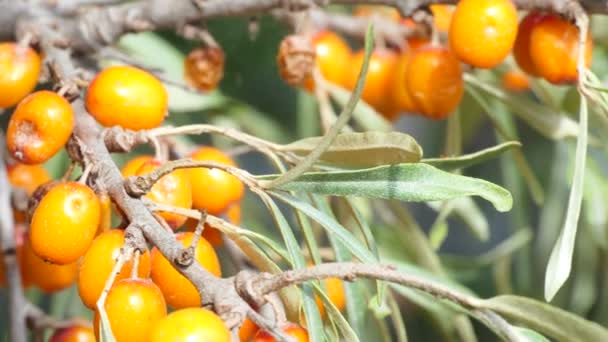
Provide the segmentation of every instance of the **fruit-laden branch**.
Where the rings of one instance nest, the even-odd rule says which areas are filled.
[[[279,16],[284,16],[286,12],[272,10],[291,9],[302,9],[315,4],[337,3],[346,4],[383,4],[397,8],[404,16],[408,16],[427,5],[435,3],[455,4],[457,0],[278,0],[208,0],[204,1],[182,0],[141,0],[120,4],[86,8],[61,18],[60,24],[63,37],[75,51],[93,52],[116,41],[125,33],[154,30],[164,28],[176,28],[187,23],[193,23],[212,18],[234,16],[245,16],[274,13]],[[54,4],[44,0],[35,0],[27,2],[8,0],[0,0],[0,39],[9,39],[15,35],[14,29],[20,20],[43,15],[51,16],[53,12],[65,13],[66,9],[77,8],[74,4],[90,4],[93,0],[56,0]],[[319,23],[326,27],[338,29],[347,33],[363,36],[367,25],[356,24],[361,20],[356,18],[352,22],[344,17],[330,15],[320,10],[312,9],[311,15],[313,22]],[[550,9],[560,13],[568,13],[575,0],[513,0],[519,9],[541,8]],[[581,5],[591,14],[608,13],[608,0],[581,0]],[[380,33],[386,32],[391,42],[395,39],[395,25],[387,21],[376,23],[377,29]],[[103,1],[109,4],[113,1]]]

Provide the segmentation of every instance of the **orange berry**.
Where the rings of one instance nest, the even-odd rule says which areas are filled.
[[[146,342],[150,341],[152,329],[167,315],[166,309],[166,305],[161,292],[155,284],[148,279],[123,279],[113,285],[107,296],[104,307],[106,312],[111,330],[115,338],[116,342]],[[96,323],[95,328],[96,337],[100,340],[98,324]],[[96,310],[95,317],[95,321],[99,322],[99,314]]]
[[[119,229],[112,229],[98,236],[89,248],[80,264],[78,276],[78,291],[83,304],[91,309],[95,309],[97,301],[103,290],[105,283],[116,263],[125,239],[124,231]],[[149,276],[151,264],[150,259],[150,253],[147,251],[139,256],[138,276],[145,279]],[[130,259],[123,267],[116,277],[116,281],[128,278],[131,274],[133,266],[133,259]]]
[[[8,177],[11,187],[23,189],[29,196],[41,185],[51,180],[51,177],[43,166],[38,164],[30,165],[17,163],[12,165],[7,168]]]
[[[0,94],[0,108],[12,107],[33,91],[37,83],[41,68],[41,59],[37,52],[28,46],[23,47],[16,43],[12,42],[4,42],[0,44],[0,88],[2,91]]]
[[[525,72],[534,76],[538,76],[538,72],[530,56],[530,39],[532,31],[537,24],[546,15],[540,12],[532,11],[525,16],[521,21],[519,25],[517,37],[513,47],[513,56],[519,67]]]
[[[194,49],[189,53],[184,62],[184,77],[187,83],[199,90],[204,91],[209,91],[215,89],[223,78],[225,58],[223,50],[218,46],[204,46]]]
[[[221,318],[212,311],[202,308],[187,308],[173,312],[162,319],[153,327],[150,336],[150,342],[173,342],[192,341],[227,342],[231,341],[231,334]]]
[[[90,84],[87,92],[85,101],[87,110],[98,122],[107,127],[118,125],[127,129],[138,130],[158,127],[163,121],[167,112],[168,104],[168,95],[162,83],[155,77],[146,71],[130,66],[113,66],[101,71]]]
[[[298,325],[292,324],[282,329],[286,334],[294,339],[298,342],[309,342],[309,336],[307,330]],[[258,332],[250,342],[275,342],[276,340],[267,332],[263,330],[259,330]]]
[[[578,45],[579,31],[575,25],[564,19],[555,15],[547,15],[538,21],[531,32],[530,39],[530,56],[538,74],[553,84],[563,84],[574,83],[578,80],[577,64],[579,49]],[[587,68],[591,63],[593,42],[589,32],[586,43],[584,57]]]
[[[104,192],[97,195],[100,203],[100,222],[96,232],[96,236],[97,236],[107,231],[111,228],[112,212],[112,202],[110,196]]]
[[[193,207],[200,210],[204,209],[210,214],[215,215],[219,215],[227,209],[231,205],[239,201],[244,196],[244,185],[238,178],[222,170],[217,169],[199,168],[194,168],[188,170],[192,187]],[[208,161],[230,166],[236,166],[233,160],[216,148],[210,147],[201,147],[191,155],[191,159],[199,161]]]
[[[240,225],[241,223],[241,206],[240,204],[236,204],[231,206],[226,210],[226,216],[228,220],[232,223],[236,225]]]
[[[453,6],[446,5],[437,4],[429,6],[431,11],[433,15],[433,22],[436,29],[440,32],[448,32],[451,24],[452,19],[454,12]]]
[[[259,329],[259,328],[253,321],[248,318],[246,318],[243,322],[239,330],[239,338],[241,342],[246,342],[250,340]]]
[[[392,107],[398,112],[404,112],[413,113],[418,111],[414,100],[410,94],[406,84],[406,75],[409,62],[411,58],[412,52],[406,50],[399,55],[397,63],[395,67],[389,90],[389,95],[392,103]]]
[[[352,55],[351,47],[336,33],[329,31],[320,31],[311,37],[311,42],[315,52],[315,65],[319,70],[324,79],[339,86],[347,86],[349,77],[348,62]],[[304,87],[310,91],[314,91],[314,80],[308,77],[305,82]]]
[[[191,184],[186,170],[178,169],[163,177],[153,185],[151,191],[145,196],[156,203],[189,209],[192,207],[192,195]],[[187,217],[173,213],[160,211],[158,213],[166,222],[171,228],[176,229],[185,223]],[[148,174],[161,165],[160,161],[154,160],[150,160],[142,165],[136,173],[139,176]]]
[[[126,178],[130,176],[135,176],[137,172],[141,167],[143,165],[147,162],[154,159],[154,157],[150,155],[142,155],[134,158],[129,161],[122,167],[121,172],[124,178]]]
[[[49,91],[38,91],[27,96],[17,106],[9,122],[7,133],[7,145],[13,157],[24,164],[37,164],[45,162],[57,153],[67,142],[72,132],[74,124],[74,116],[72,108],[68,101],[56,93]]]
[[[72,285],[75,281],[77,276],[78,268],[77,262],[63,265],[58,265],[47,262],[35,254],[27,238],[24,243],[23,252],[22,276],[24,284],[31,284],[37,287],[47,293],[55,292],[66,288]]]
[[[326,278],[324,281],[327,296],[336,307],[340,311],[344,310],[346,305],[345,292],[344,286],[342,282],[339,278]],[[326,314],[324,306],[321,298],[315,295],[315,300],[319,309],[321,316],[325,317]]]
[[[448,116],[459,104],[464,92],[464,84],[460,62],[450,51],[445,48],[428,46],[420,49],[413,53],[409,62],[406,74],[406,83],[409,93],[412,97],[417,108],[426,116],[435,119],[442,119]]]
[[[48,342],[95,342],[96,340],[93,327],[88,326],[78,325],[74,325],[69,327],[61,329],[56,330]]]
[[[517,70],[509,70],[503,74],[502,81],[503,86],[507,89],[511,91],[518,92],[522,92],[526,91],[530,89],[530,81],[528,75],[527,75],[521,71]]]
[[[99,200],[93,191],[85,185],[76,182],[60,183],[49,190],[39,203],[33,215],[30,231],[30,240],[32,248],[39,257],[56,264],[71,264],[83,256],[93,241],[100,221],[100,205]]]
[[[376,110],[389,119],[394,119],[397,114],[392,106],[391,99],[387,94],[390,89],[393,76],[398,61],[397,54],[389,50],[377,50],[372,53],[369,62],[368,71],[361,97],[364,101],[376,109]],[[352,57],[350,65],[350,76],[348,86],[349,89],[354,89],[364,58],[364,51],[359,51]]]
[[[185,277],[176,270],[173,266],[160,252],[157,248],[153,248],[151,255],[151,278],[160,288],[169,306],[178,309],[188,307],[197,307],[201,305],[201,298],[195,286]],[[213,247],[204,238],[200,238],[194,250],[194,260],[211,273],[219,277],[221,276],[221,270],[219,261]],[[191,232],[176,233],[176,239],[183,247],[189,247],[194,236]]]
[[[517,9],[511,0],[463,0],[458,3],[451,22],[449,33],[450,46],[457,57],[470,65],[481,68],[491,68],[499,64],[510,52],[514,44],[517,35],[518,21]]]

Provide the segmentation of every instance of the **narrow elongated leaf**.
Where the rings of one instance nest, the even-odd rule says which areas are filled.
[[[259,193],[260,197],[271,212],[276,223],[280,231],[287,248],[292,263],[295,269],[301,269],[306,268],[306,262],[300,250],[300,247],[286,219],[274,201],[269,196],[264,193]],[[313,293],[313,287],[309,284],[302,284],[302,295],[303,299],[302,303],[306,318],[306,324],[309,331],[311,341],[323,342],[323,325]]]
[[[398,132],[372,132],[356,133],[352,133],[342,133],[337,136],[329,148],[320,156],[319,160],[329,163],[343,166],[362,167],[369,167],[390,164],[395,164],[413,162],[418,162],[422,156],[422,149],[411,135]],[[298,155],[306,155],[312,151],[319,143],[323,137],[312,137],[303,139],[281,147],[282,151],[292,152]]]
[[[533,128],[546,137],[555,140],[576,137],[581,130],[578,124],[564,113],[559,113],[546,106],[533,101],[526,97],[521,95],[512,94],[490,84],[481,81],[471,74],[465,74],[463,79],[469,84],[489,95],[493,96],[506,104],[512,111],[515,114]]]
[[[329,317],[336,325],[340,330],[342,332],[342,336],[348,341],[358,342],[359,338],[356,333],[342,314],[339,310],[333,303],[326,293],[322,289],[319,285],[313,285],[316,293],[323,303],[323,307],[324,307]]]
[[[508,320],[518,322],[526,327],[558,341],[608,341],[608,330],[596,323],[584,319],[578,316],[545,303],[524,297],[509,295],[495,297],[482,301],[482,306],[495,312]]]
[[[353,119],[366,131],[377,131],[390,132],[392,129],[392,124],[377,112],[368,104],[361,99],[358,103],[353,112]],[[326,81],[325,86],[332,99],[342,106],[346,105],[352,92]]]
[[[464,223],[473,236],[474,236],[481,241],[486,241],[489,237],[490,233],[489,228],[489,224],[484,214],[475,202],[470,197],[465,197],[452,200],[454,214]],[[429,202],[428,205],[432,208],[438,211],[441,209],[441,202]]]
[[[515,148],[519,148],[522,146],[520,142],[516,141],[508,141],[486,149],[476,152],[455,157],[439,158],[430,158],[421,160],[421,162],[446,170],[453,170],[466,168],[486,161],[491,159],[496,158],[505,152]]]
[[[571,271],[572,261],[576,235],[583,197],[583,190],[587,149],[588,133],[587,135],[588,115],[587,102],[586,98],[581,97],[580,121],[581,125],[581,133],[577,140],[574,173],[570,195],[564,225],[550,256],[545,276],[545,300],[550,301],[569,277]]]
[[[357,196],[373,198],[394,199],[403,201],[416,202],[438,201],[467,196],[479,196],[491,202],[498,211],[508,211],[512,206],[512,196],[505,188],[483,180],[452,174],[422,163],[383,166],[362,170],[307,173],[288,183],[279,185],[279,188],[284,190],[309,192],[327,195],[346,196]]]
[[[288,194],[274,191],[267,192],[272,196],[286,203],[295,209],[300,211],[327,230],[327,234],[332,234],[341,241],[350,252],[356,257],[363,262],[373,263],[377,263],[377,260],[371,251],[370,251],[347,230],[334,219],[333,218],[304,201]]]
[[[549,339],[535,331],[525,328],[518,327],[514,327],[515,330],[519,335],[521,337],[526,341],[531,342],[550,342]]]

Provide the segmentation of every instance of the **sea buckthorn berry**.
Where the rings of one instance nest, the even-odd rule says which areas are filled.
[[[186,58],[184,62],[184,75],[186,82],[195,88],[202,91],[209,91],[217,88],[224,75],[224,71],[225,57],[222,48],[218,46],[207,46],[197,48],[191,51]]]
[[[167,112],[168,104],[168,95],[162,83],[148,72],[131,66],[113,66],[101,71],[90,84],[87,92],[85,101],[87,110],[98,122],[107,127],[118,125],[127,129],[138,130],[158,127],[163,121]]]
[[[538,76],[538,72],[530,56],[530,39],[532,31],[537,24],[546,14],[535,11],[531,11],[521,21],[519,25],[516,41],[515,41],[512,52],[514,58],[521,70],[533,76]]]
[[[329,31],[320,31],[312,36],[310,40],[315,52],[314,64],[319,70],[324,79],[337,85],[343,86],[347,86],[349,77],[348,62],[352,56],[352,52],[350,46],[336,33]],[[314,91],[314,80],[310,76],[305,82],[304,87],[310,91]]]
[[[75,182],[70,182],[59,184],[51,188],[41,200],[33,215],[30,230],[30,237],[31,247],[38,256],[45,260],[60,265],[73,263],[83,256],[93,241],[100,221],[100,203],[95,193],[88,186]]]
[[[554,84],[566,84],[576,82],[578,78],[577,65],[579,50],[579,30],[574,24],[556,15],[547,15],[542,18],[534,27],[531,33],[530,40],[530,56],[539,75],[548,81]],[[591,65],[592,49],[593,44],[590,33],[587,37],[584,54],[585,58],[585,64],[587,67]]]
[[[283,328],[284,333],[294,339],[298,342],[309,342],[309,336],[307,330],[302,327],[298,325],[293,324]],[[257,334],[253,338],[250,342],[274,342],[276,341],[268,332],[263,330],[259,330]]]
[[[107,231],[111,228],[112,212],[112,202],[110,197],[107,193],[103,192],[98,194],[98,198],[100,203],[100,220],[99,225],[96,232],[96,236],[97,236]]]
[[[394,110],[390,96],[387,96],[391,86],[391,82],[398,61],[397,54],[389,50],[384,49],[374,51],[370,57],[367,75],[361,97],[364,101],[373,107],[384,116],[389,119],[395,119],[398,113]],[[359,51],[353,56],[350,66],[350,75],[348,89],[354,89],[364,58],[364,51]]]
[[[36,189],[41,185],[46,183],[51,180],[50,175],[42,165],[30,165],[17,163],[9,166],[7,169],[8,177],[9,181],[13,187],[23,189],[30,197]]]
[[[311,78],[315,61],[315,51],[308,37],[301,35],[289,35],[282,40],[279,46],[277,57],[277,64],[281,78],[288,84],[294,86],[300,85],[307,79]]]
[[[340,311],[344,310],[346,305],[345,292],[344,286],[342,282],[339,278],[326,278],[324,281],[327,296],[336,307]],[[319,296],[315,295],[315,300],[319,309],[321,316],[325,318],[326,312],[322,301]]]
[[[227,342],[231,341],[231,334],[221,318],[212,311],[202,308],[188,308],[179,310],[173,312],[162,319],[153,327],[150,336],[150,342],[204,341],[223,342]]]
[[[148,342],[151,338],[151,331],[167,314],[165,301],[159,289],[150,279],[124,279],[114,284],[107,296],[104,307],[106,312],[111,330],[115,338],[116,342]],[[95,334],[99,341],[99,324],[95,323]],[[95,311],[96,322],[100,321],[98,312]]]
[[[74,124],[74,116],[72,108],[68,101],[56,93],[49,91],[38,91],[27,96],[17,106],[9,122],[7,133],[7,145],[13,157],[20,162],[27,164],[40,164],[54,156],[67,142],[72,132]]]
[[[430,5],[429,7],[433,15],[433,23],[436,29],[440,32],[448,32],[450,27],[454,11],[453,7],[448,5],[434,4],[436,5]]]
[[[413,53],[409,62],[406,74],[406,83],[409,93],[412,97],[416,106],[421,113],[428,117],[435,119],[442,119],[446,117],[457,107],[461,100],[464,92],[464,84],[460,62],[449,50],[445,48],[428,46],[420,49]]]
[[[413,98],[409,92],[406,83],[407,69],[413,52],[405,49],[398,57],[397,63],[395,67],[388,94],[392,103],[392,107],[398,112],[416,113],[418,110]]]
[[[192,187],[193,207],[200,210],[205,209],[209,214],[216,215],[220,215],[231,205],[241,200],[244,194],[244,185],[238,178],[220,169],[194,168],[188,170]],[[236,166],[233,160],[218,149],[211,147],[201,147],[191,155],[192,160],[213,162],[229,166]]]
[[[470,65],[480,68],[491,68],[499,64],[510,52],[514,44],[517,35],[518,21],[517,9],[511,0],[461,0],[458,4],[452,18],[449,33],[450,46],[457,57]]]
[[[529,76],[523,72],[519,70],[509,70],[503,74],[502,81],[503,86],[507,89],[511,91],[518,92],[522,92],[530,90],[530,83]]]
[[[153,248],[151,255],[151,279],[158,285],[162,292],[168,305],[176,309],[188,307],[196,307],[201,305],[201,299],[199,294],[194,285],[185,277],[176,270],[173,266],[160,252],[157,248]],[[199,238],[198,242],[194,249],[194,260],[211,273],[219,277],[221,276],[221,270],[218,258],[211,244],[203,238]],[[176,233],[176,239],[185,248],[189,247],[195,234],[190,232]]]
[[[256,334],[259,329],[259,328],[251,319],[247,318],[243,321],[243,322],[239,330],[239,338],[241,342],[247,342]]]
[[[154,157],[150,155],[142,155],[134,158],[129,161],[122,167],[121,172],[124,178],[126,178],[130,176],[135,176],[137,172],[141,167],[143,165],[147,162],[154,159]]]
[[[41,68],[41,59],[37,52],[27,46],[22,46],[13,42],[4,42],[0,44],[0,88],[2,91],[0,94],[0,108],[12,107],[33,91],[37,83]]]
[[[66,288],[72,285],[76,280],[79,265],[75,262],[63,265],[58,265],[47,262],[34,253],[29,241],[24,241],[23,253],[22,276],[23,284],[31,284],[39,288],[44,292],[49,293],[55,292]]]
[[[48,342],[95,342],[96,340],[94,330],[91,326],[77,325],[72,326],[56,330]]]
[[[37,188],[34,191],[30,196],[28,200],[27,207],[25,215],[25,221],[31,223],[34,214],[40,202],[47,193],[55,186],[62,183],[59,181],[51,180],[41,185]]]
[[[24,280],[24,266],[23,262],[24,248],[24,244],[26,239],[25,235],[26,227],[23,223],[15,223],[14,230],[16,255],[17,259],[18,267],[20,272],[22,287],[27,288],[32,285]],[[0,289],[6,285],[5,271],[6,272],[4,261],[4,257],[2,253],[0,253]],[[2,241],[0,241],[0,251],[2,247]]]
[[[163,177],[154,184],[150,191],[146,196],[151,200],[157,203],[189,209],[192,207],[192,195],[191,184],[186,170],[178,169]],[[166,222],[171,228],[176,229],[185,223],[187,217],[173,213],[160,211],[158,213]],[[150,160],[142,165],[136,174],[140,176],[150,173],[162,164],[158,160]]]
[[[105,285],[107,279],[116,264],[120,251],[123,246],[125,239],[124,231],[119,229],[112,229],[98,236],[94,241],[86,253],[80,264],[78,276],[78,291],[81,299],[84,305],[92,309],[96,309],[96,303]],[[148,278],[150,271],[150,253],[147,251],[139,256],[138,276],[142,278]],[[117,275],[115,282],[130,277],[133,266],[133,258],[125,264]]]

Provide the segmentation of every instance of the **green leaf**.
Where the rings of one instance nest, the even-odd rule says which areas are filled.
[[[535,331],[526,328],[518,327],[513,327],[516,332],[526,341],[531,342],[549,342],[551,341],[544,336]]]
[[[270,191],[269,194],[303,213],[326,229],[328,234],[332,234],[343,243],[348,250],[356,257],[363,262],[377,263],[376,257],[358,240],[347,230],[334,219],[325,213],[315,208],[308,203],[286,193]]]
[[[307,267],[306,262],[300,250],[300,247],[286,219],[276,204],[267,194],[260,192],[258,194],[272,214],[274,220],[279,229],[287,248],[294,269],[303,269]],[[323,324],[313,293],[313,287],[309,284],[302,284],[303,294],[303,307],[305,314],[307,327],[312,341],[323,341]]]
[[[184,67],[184,55],[169,42],[153,32],[143,32],[141,33],[124,35],[117,44],[117,47],[127,53],[131,58],[149,68],[160,69],[164,77],[172,81],[183,83]],[[222,105],[226,102],[226,98],[216,91],[208,94],[199,94],[188,91],[174,85],[164,84],[169,94],[169,110],[179,112],[187,112],[215,108]]]
[[[451,201],[452,210],[457,217],[463,222],[474,237],[481,241],[487,241],[490,235],[489,224],[484,214],[478,206],[475,201],[468,197],[463,197]],[[432,208],[438,211],[441,209],[441,202],[429,202],[428,205]]]
[[[361,127],[364,131],[377,131],[388,132],[392,131],[392,124],[380,114],[374,110],[371,106],[361,99],[357,104],[353,112],[353,118]],[[326,81],[325,85],[326,89],[331,97],[335,101],[341,106],[345,106],[347,103],[351,95],[350,91]]]
[[[354,171],[334,171],[309,173],[302,175],[295,180],[278,187],[283,190],[309,192],[327,195],[344,196],[357,196],[374,198],[393,199],[412,202],[438,201],[467,196],[479,196],[491,202],[497,210],[502,212],[510,210],[512,206],[512,197],[507,190],[497,185],[483,180],[452,174],[422,163],[384,166]]]
[[[413,162],[418,162],[422,156],[422,149],[411,135],[398,132],[358,132],[356,133],[342,133],[338,135],[329,147],[319,158],[321,161],[341,166],[356,167],[369,167],[390,164],[395,164]],[[285,145],[281,146],[280,150],[294,153],[298,155],[306,155],[316,148],[323,137],[310,137]]]
[[[359,338],[353,329],[348,322],[341,313],[321,287],[317,285],[313,285],[317,295],[321,300],[328,316],[335,323],[342,333],[342,336],[348,341],[358,342]]]
[[[520,142],[516,141],[508,141],[489,148],[484,149],[480,151],[455,157],[437,158],[430,158],[421,160],[421,162],[432,165],[439,168],[450,171],[453,170],[466,168],[486,161],[498,157],[503,153],[512,149],[519,148],[522,146]]]
[[[509,295],[495,297],[481,301],[482,307],[486,308],[495,312],[508,320],[517,322],[546,336],[554,339],[558,341],[608,341],[608,330],[594,322],[588,321],[578,316],[545,303],[524,297]]]
[[[585,97],[581,97],[580,119],[581,133],[577,140],[574,172],[571,191],[568,204],[564,225],[551,253],[545,276],[545,283],[544,292],[546,301],[550,301],[569,277],[572,265],[572,257],[574,249],[576,235],[583,197],[583,191],[588,136],[587,132],[588,118],[587,101]]]
[[[578,124],[564,113],[556,111],[548,107],[531,100],[524,95],[518,95],[507,92],[486,82],[481,81],[471,74],[464,74],[465,82],[505,103],[512,111],[516,115],[541,134],[550,139],[556,140],[575,137],[579,134],[580,129]]]

